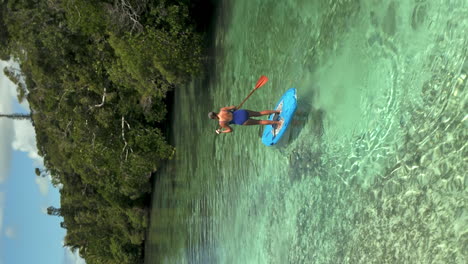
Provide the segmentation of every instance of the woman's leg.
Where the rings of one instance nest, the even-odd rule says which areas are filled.
[[[272,110],[268,110],[260,111],[260,112],[248,110],[246,108],[246,110],[249,114],[249,116],[254,117],[256,117],[264,115],[270,115],[276,113],[280,113],[280,111]]]
[[[243,123],[242,125],[268,125],[277,124],[277,125],[281,123],[281,121],[265,120],[248,119],[248,120]]]

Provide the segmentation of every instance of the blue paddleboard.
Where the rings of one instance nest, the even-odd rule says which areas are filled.
[[[283,120],[282,125],[266,125],[263,132],[262,141],[266,146],[272,146],[278,143],[285,134],[292,120],[294,115],[297,108],[297,97],[295,88],[291,88],[284,93],[279,101],[276,105],[275,109],[281,111],[281,114],[274,114],[270,115],[269,120]]]

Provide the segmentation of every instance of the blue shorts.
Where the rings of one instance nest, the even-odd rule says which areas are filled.
[[[249,116],[248,111],[241,109],[233,112],[233,118],[231,122],[229,123],[232,124],[241,125],[245,123],[249,118]]]

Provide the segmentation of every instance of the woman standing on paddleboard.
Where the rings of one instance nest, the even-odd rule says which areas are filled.
[[[245,102],[254,92],[265,84],[268,80],[267,76],[262,75],[257,82],[254,89],[248,95],[242,102],[238,107],[234,106],[224,107],[220,109],[219,113],[211,112],[208,113],[209,118],[218,120],[220,128],[216,129],[216,134],[225,133],[229,133],[234,130],[229,126],[230,124],[243,125],[280,125],[283,121],[263,120],[258,120],[250,118],[264,115],[279,114],[281,111],[273,110],[266,110],[258,112],[244,109],[240,109]]]
[[[224,107],[220,109],[219,113],[211,112],[208,113],[209,118],[213,119],[217,119],[221,128],[217,129],[216,131],[218,134],[223,133],[229,133],[234,130],[229,126],[230,124],[243,125],[279,125],[281,121],[265,120],[260,120],[249,118],[252,117],[256,117],[264,115],[269,115],[273,114],[280,113],[280,111],[272,110],[266,110],[258,112],[244,109],[237,110],[236,106],[231,106],[227,107]]]

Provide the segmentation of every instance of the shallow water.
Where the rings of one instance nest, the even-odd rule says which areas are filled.
[[[173,132],[177,155],[163,174],[175,174],[173,181],[161,180],[157,182],[150,234],[146,252],[148,263],[466,263],[468,257],[467,164],[468,120],[467,94],[468,4],[467,0],[401,1],[376,0],[362,1],[341,0],[313,1],[237,0],[223,3],[216,32],[216,67],[209,83],[196,82],[177,90]],[[261,144],[261,127],[234,127],[235,133],[217,136],[214,132],[215,124],[207,120],[206,113],[227,105],[239,104],[253,87],[261,74],[271,79],[245,103],[244,108],[259,110],[272,108],[283,92],[292,87],[297,87],[300,113],[296,117],[297,125],[291,128],[291,137],[282,148],[270,148]]]

